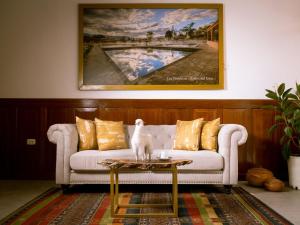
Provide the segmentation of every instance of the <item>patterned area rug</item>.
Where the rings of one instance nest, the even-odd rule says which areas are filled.
[[[114,219],[110,217],[110,200],[108,192],[100,193],[96,191],[86,191],[74,189],[67,194],[63,194],[60,189],[56,188],[51,189],[37,198],[33,200],[12,214],[0,221],[0,224],[37,224],[41,225],[46,224],[62,224],[66,225],[97,224],[102,224],[135,225],[133,224],[148,225],[162,224],[205,225],[236,224],[241,225],[270,224],[274,225],[285,224],[292,224],[267,206],[240,187],[234,187],[231,194],[227,194],[220,188],[207,188],[199,187],[190,191],[184,191],[179,193],[179,218],[146,218],[136,219],[128,218]],[[120,195],[120,202],[123,203],[159,203],[165,203],[171,200],[171,193],[157,192],[125,192]],[[127,209],[127,213],[137,212],[140,209]],[[167,211],[172,209],[163,209]]]

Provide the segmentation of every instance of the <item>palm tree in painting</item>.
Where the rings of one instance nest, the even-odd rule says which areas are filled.
[[[193,36],[194,30],[192,27],[193,27],[195,23],[193,22],[191,22],[191,23],[182,28],[181,31],[185,33],[185,37],[187,38],[191,38]]]
[[[171,30],[167,30],[165,34],[165,38],[170,40],[173,36],[173,32]]]
[[[153,37],[153,32],[152,31],[148,31],[147,34],[147,41],[151,42],[151,41]]]

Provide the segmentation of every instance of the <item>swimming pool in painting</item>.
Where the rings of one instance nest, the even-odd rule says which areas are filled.
[[[105,50],[105,52],[118,67],[127,78],[131,81],[148,74],[163,67],[172,63],[192,53],[191,51],[185,51],[169,49],[142,48],[130,48],[128,49],[119,49]]]

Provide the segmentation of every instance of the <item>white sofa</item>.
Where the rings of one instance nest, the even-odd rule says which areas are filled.
[[[238,180],[238,146],[244,144],[247,139],[247,131],[243,126],[235,124],[222,124],[218,136],[218,147],[217,152],[205,150],[194,151],[176,150],[172,150],[172,146],[176,130],[176,125],[149,125],[145,126],[145,131],[153,135],[154,149],[154,153],[152,157],[157,157],[162,150],[166,151],[168,155],[175,159],[192,159],[193,163],[183,166],[178,167],[178,184],[221,184],[230,186],[236,184]],[[109,175],[109,169],[98,163],[103,159],[124,158],[129,158],[134,159],[134,155],[131,149],[110,150],[106,151],[92,150],[78,151],[78,134],[75,124],[55,124],[49,127],[47,134],[49,140],[56,145],[56,183],[61,185],[78,184],[107,184],[110,182]],[[120,174],[120,184],[167,184],[171,183],[171,174],[167,173],[146,171],[137,173]],[[134,125],[129,125],[125,127],[129,141],[133,133],[134,129]]]

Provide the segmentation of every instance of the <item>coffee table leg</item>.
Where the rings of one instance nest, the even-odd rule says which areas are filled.
[[[111,169],[110,172],[110,190],[111,206],[111,217],[114,217],[115,215],[115,198],[114,194],[115,192],[114,188],[115,182],[114,176],[115,172],[114,169]]]
[[[177,172],[177,168],[176,166],[172,166],[172,194],[173,208],[174,216],[177,217],[178,217],[178,187]]]
[[[119,175],[118,170],[115,170],[115,205],[117,209],[119,206]]]

